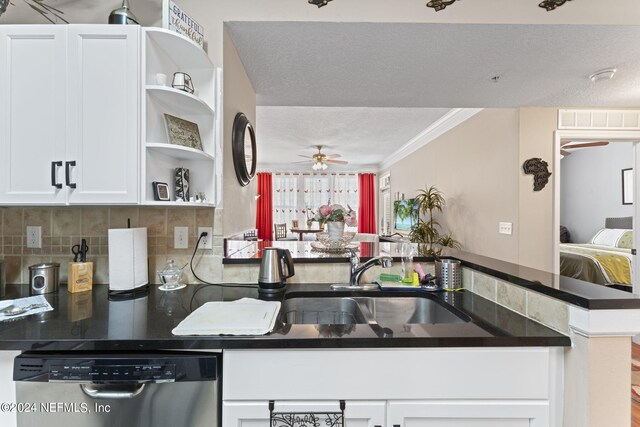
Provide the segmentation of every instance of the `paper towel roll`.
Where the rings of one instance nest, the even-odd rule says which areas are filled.
[[[109,249],[109,291],[131,291],[137,288],[148,284],[147,228],[128,228],[126,229],[108,229]]]

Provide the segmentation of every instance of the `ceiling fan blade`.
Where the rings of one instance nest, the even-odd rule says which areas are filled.
[[[577,143],[573,144],[570,142],[566,144],[565,143],[562,147],[566,149],[581,148],[589,147],[604,146],[608,145],[610,143],[607,141],[597,141],[595,142],[591,142]]]
[[[341,164],[346,164],[350,163],[348,161],[336,160],[329,159],[325,160],[326,163]]]
[[[313,157],[311,156],[303,155],[299,155],[297,156],[309,159],[313,159]]]
[[[560,152],[562,156],[567,156],[573,153],[570,152],[562,149],[561,148]]]
[[[342,156],[339,154],[325,154],[326,158],[338,158]]]

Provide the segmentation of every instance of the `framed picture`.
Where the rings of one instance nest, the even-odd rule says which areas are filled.
[[[167,137],[170,144],[178,145],[203,151],[203,148],[199,131],[197,124],[165,113],[164,115],[167,132]]]
[[[153,189],[154,195],[154,199],[157,201],[169,201],[170,199],[169,192],[169,188],[167,183],[159,182],[152,182]]]
[[[622,169],[622,205],[633,205],[633,184],[634,176],[632,167],[626,169]]]

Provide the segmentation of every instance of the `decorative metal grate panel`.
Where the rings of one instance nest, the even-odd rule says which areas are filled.
[[[269,401],[270,423],[270,427],[345,427],[344,419],[345,401],[339,400],[340,412],[274,412],[275,405],[274,401]]]

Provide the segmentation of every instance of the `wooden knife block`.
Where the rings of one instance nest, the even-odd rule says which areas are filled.
[[[93,262],[85,262],[83,263],[69,263],[68,268],[68,291],[72,293],[87,291],[92,291],[93,273]]]

